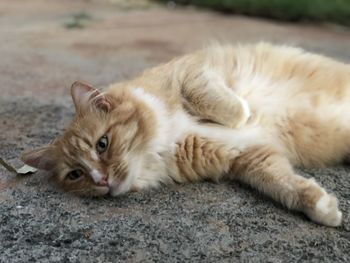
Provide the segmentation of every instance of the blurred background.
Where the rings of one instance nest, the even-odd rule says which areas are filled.
[[[213,41],[225,43],[240,43],[264,41],[302,46],[307,49],[326,54],[346,61],[350,59],[350,0],[187,0],[168,1],[134,0],[33,0],[29,1],[13,0],[0,0],[0,38],[2,42],[0,53],[2,61],[0,68],[2,75],[0,88],[4,95],[14,95],[20,93],[34,93],[38,96],[54,95],[67,96],[66,88],[76,79],[83,79],[100,87],[133,76],[146,68],[180,55],[202,47]]]
[[[191,5],[210,9],[232,14],[243,14],[243,15],[263,17],[278,20],[294,22],[312,22],[335,23],[350,26],[350,1],[346,0],[306,0],[308,1],[302,0],[176,0],[174,1],[159,1],[162,2],[166,2],[169,4]]]

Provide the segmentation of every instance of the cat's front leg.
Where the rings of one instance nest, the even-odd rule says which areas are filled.
[[[235,159],[232,166],[231,174],[232,178],[239,180],[257,189],[261,192],[280,202],[290,209],[304,212],[310,219],[317,223],[329,226],[340,226],[343,214],[339,211],[338,205],[338,201],[336,197],[328,193],[313,179],[307,179],[295,173],[292,168],[288,160],[283,156],[269,147],[259,147],[261,146],[248,149]]]
[[[226,174],[230,172],[232,161],[239,155],[239,151],[229,147],[223,143],[194,134],[191,134],[178,143],[175,155],[175,160],[178,176],[175,180],[179,182],[193,182],[205,179],[210,179],[214,181],[218,180]]]
[[[189,73],[181,89],[181,93],[183,100],[183,105],[187,111],[203,120],[209,120],[213,122],[218,123],[231,128],[238,128],[244,125],[248,120],[251,114],[249,106],[246,100],[237,95],[236,93],[225,84],[223,77],[211,70],[200,70]]]

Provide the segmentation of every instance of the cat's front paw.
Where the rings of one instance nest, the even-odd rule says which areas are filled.
[[[246,124],[251,115],[251,111],[248,103],[246,100],[239,96],[236,96],[240,104],[239,110],[236,112],[236,116],[230,116],[230,121],[231,121],[228,126],[231,128],[239,128]]]
[[[319,199],[316,203],[315,207],[306,211],[306,213],[311,220],[315,221],[315,222],[323,225],[335,227],[340,225],[342,220],[342,213],[339,209],[338,206],[338,202],[337,198],[333,195],[329,194],[324,191],[324,194]]]

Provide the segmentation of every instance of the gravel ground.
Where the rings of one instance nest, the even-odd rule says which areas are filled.
[[[338,196],[344,217],[343,225],[338,228],[323,227],[310,222],[304,215],[287,211],[278,204],[242,185],[235,183],[204,183],[176,186],[113,198],[107,197],[90,199],[77,197],[63,193],[53,187],[49,174],[42,173],[26,176],[15,176],[0,167],[0,262],[231,262],[350,262],[350,177],[350,168],[340,167],[299,171],[306,177],[314,177],[325,187]],[[145,68],[200,47],[211,39],[218,39],[227,42],[268,40],[276,42],[293,43],[350,62],[350,33],[345,29],[326,26],[278,24],[267,21],[227,16],[190,9],[182,10],[173,10],[145,5],[128,7],[112,1],[45,1],[35,0],[30,3],[4,0],[0,3],[0,38],[6,45],[0,45],[0,68],[0,156],[15,165],[19,165],[18,155],[24,150],[48,143],[60,133],[73,115],[73,107],[69,97],[68,85],[77,79],[84,79],[102,88],[112,82],[131,77]],[[90,14],[82,29],[69,29],[65,26],[78,12]]]

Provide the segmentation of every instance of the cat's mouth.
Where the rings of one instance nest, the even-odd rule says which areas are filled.
[[[104,181],[100,181],[96,183],[97,186],[104,187],[108,187],[108,183],[105,179]]]
[[[106,177],[102,177],[104,178],[99,181],[95,181],[91,186],[91,190],[90,192],[91,194],[89,195],[96,196],[102,196],[107,195],[112,191],[112,187],[109,185]]]

